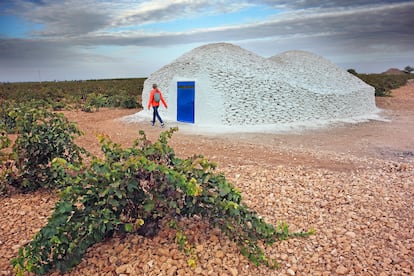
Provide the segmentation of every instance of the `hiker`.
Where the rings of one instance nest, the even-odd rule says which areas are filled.
[[[152,127],[153,126],[154,126],[157,117],[161,124],[161,127],[164,127],[164,123],[158,112],[158,109],[160,105],[160,101],[162,102],[165,108],[168,108],[160,90],[158,89],[157,84],[153,84],[153,88],[150,92],[149,100],[148,104],[148,108],[149,110],[152,105],[153,111]]]

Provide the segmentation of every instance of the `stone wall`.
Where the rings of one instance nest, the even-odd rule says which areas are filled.
[[[264,58],[232,44],[221,43],[206,45],[195,49],[185,54],[176,60],[150,75],[144,84],[143,99],[143,106],[147,104],[152,83],[157,83],[164,95],[170,107],[168,111],[163,110],[162,114],[167,120],[176,121],[176,82],[192,80],[196,82],[195,125],[251,126],[273,124],[282,124],[296,122],[345,120],[357,117],[365,117],[378,112],[375,103],[374,88],[368,85],[324,58],[313,54],[301,51],[291,51],[269,58]],[[150,111],[143,111],[140,115],[149,115]]]

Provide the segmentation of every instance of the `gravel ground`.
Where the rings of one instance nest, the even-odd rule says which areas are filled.
[[[283,221],[288,223],[292,231],[315,227],[316,234],[308,238],[301,238],[278,242],[266,249],[267,254],[280,262],[281,267],[277,270],[254,266],[238,252],[238,248],[217,230],[196,219],[184,221],[188,226],[188,233],[195,244],[198,261],[197,268],[188,268],[186,256],[178,250],[172,231],[162,230],[155,238],[145,238],[132,234],[107,240],[90,248],[81,263],[67,275],[414,275],[414,123],[414,83],[393,91],[394,97],[377,99],[377,106],[383,109],[390,122],[377,121],[294,134],[246,134],[218,136],[189,135],[178,132],[173,137],[171,143],[178,155],[187,156],[199,153],[218,163],[218,169],[242,191],[244,201],[273,225]],[[46,191],[39,191],[30,195],[14,194],[10,197],[0,199],[2,214],[0,218],[0,275],[13,275],[9,260],[17,255],[18,248],[30,241],[33,236],[47,221],[57,197]],[[144,129],[151,140],[156,138],[162,129],[144,124],[122,124],[115,119],[136,112],[136,110],[103,110],[96,113],[64,112],[69,119],[77,122],[85,134],[78,142],[93,152],[98,153],[100,149],[94,134],[101,132],[109,134],[115,142],[129,146],[136,137],[138,129]]]

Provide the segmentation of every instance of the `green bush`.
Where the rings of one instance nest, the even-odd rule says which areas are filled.
[[[3,157],[8,155],[2,151],[4,150],[4,149],[10,146],[11,141],[10,140],[7,135],[7,133],[5,130],[4,126],[0,123],[0,165],[2,165],[4,161],[6,161]]]
[[[21,115],[30,110],[46,110],[52,107],[48,103],[42,100],[30,100],[32,101],[22,102],[6,101],[0,103],[0,124],[3,124],[3,128],[5,129],[7,133],[12,134],[17,133],[17,117]]]
[[[53,102],[52,104],[52,108],[54,111],[58,111],[63,110],[66,106],[67,105],[63,102],[59,101],[60,102]]]
[[[137,100],[135,96],[126,96],[128,97],[123,97],[121,102],[121,106],[119,107],[124,108],[130,109],[137,108],[142,108],[142,106]]]
[[[160,135],[159,140],[153,143],[146,139],[145,134],[141,131],[140,136],[131,148],[123,149],[117,144],[112,143],[107,137],[101,135],[100,140],[104,158],[93,157],[89,165],[78,166],[59,158],[53,161],[56,175],[60,176],[60,186],[67,187],[60,193],[60,201],[56,203],[53,213],[47,223],[27,246],[19,250],[19,256],[11,261],[17,272],[27,271],[42,274],[54,269],[66,271],[78,264],[88,247],[119,231],[136,232],[146,236],[156,235],[161,221],[177,231],[177,241],[181,248],[186,248],[187,239],[177,226],[180,217],[191,218],[196,215],[207,221],[213,226],[219,227],[228,237],[239,245],[241,252],[257,265],[263,264],[274,267],[274,262],[266,257],[259,243],[271,244],[275,241],[293,236],[307,236],[312,232],[289,233],[286,223],[277,228],[267,223],[243,203],[240,192],[226,180],[223,175],[214,173],[215,165],[201,156],[195,156],[185,159],[178,158],[168,144],[168,140],[176,129],[171,129]],[[188,265],[194,265],[193,259]]]
[[[81,110],[87,112],[91,112],[98,111],[102,107],[111,107],[132,108],[136,108],[141,106],[137,101],[135,96],[130,96],[125,93],[109,96],[102,94],[89,93],[86,97],[85,101],[82,105]]]
[[[6,177],[9,184],[23,191],[31,191],[36,190],[41,187],[53,187],[55,184],[55,176],[52,171],[51,162],[54,158],[59,157],[75,164],[82,162],[82,155],[87,152],[75,144],[74,139],[82,134],[73,123],[70,123],[61,113],[54,113],[45,109],[33,108],[29,106],[20,105],[20,108],[16,108],[9,112],[15,121],[15,131],[18,135],[12,147],[11,159],[8,161]]]
[[[95,108],[97,112],[99,109],[100,108],[106,106],[106,104],[107,96],[106,96],[102,94],[90,93],[87,97],[85,104],[85,106],[87,106]]]
[[[137,102],[136,96],[132,96],[125,94],[120,94],[118,95],[109,96],[107,100],[107,106],[110,107],[117,107],[130,109],[135,108],[139,108],[143,106]]]
[[[14,133],[16,128],[16,110],[19,108],[14,107],[13,103],[7,102],[5,102],[0,104],[0,122],[2,129],[3,130],[7,133]]]
[[[84,104],[82,105],[81,110],[87,112],[93,112],[98,110],[103,107],[113,107],[118,108],[116,107],[127,108],[136,108],[141,106],[137,101],[135,96],[130,96],[125,93],[108,96],[107,95],[91,93],[87,96]]]

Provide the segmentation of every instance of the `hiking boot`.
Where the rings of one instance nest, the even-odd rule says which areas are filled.
[[[164,127],[166,125],[163,123],[161,123],[161,127]]]

